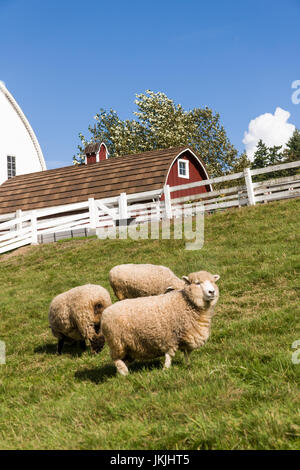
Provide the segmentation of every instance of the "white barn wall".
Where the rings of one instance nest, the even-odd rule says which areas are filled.
[[[16,175],[46,170],[46,166],[42,151],[33,130],[21,109],[13,97],[7,89],[4,83],[0,81],[0,184],[7,180],[7,156],[16,156]]]

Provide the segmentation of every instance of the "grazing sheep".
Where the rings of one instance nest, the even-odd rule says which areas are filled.
[[[180,279],[167,267],[149,264],[125,264],[116,266],[110,270],[109,275],[110,284],[116,296],[119,300],[123,300],[129,298],[152,296],[163,294],[168,287],[172,287],[175,289],[182,289],[184,286],[184,281]]]
[[[98,285],[89,284],[76,287],[58,295],[52,300],[49,310],[49,317],[50,327],[54,336],[58,338],[58,353],[61,354],[64,342],[68,343],[76,341],[80,341],[81,348],[85,350],[85,340],[89,341],[94,352],[100,352],[104,344],[104,340],[103,336],[99,334],[101,318],[103,310],[111,304],[111,299],[108,291],[104,288]]]
[[[138,359],[150,359],[165,355],[165,368],[170,368],[171,360],[177,350],[183,351],[187,359],[191,350],[199,348],[206,342],[210,334],[211,320],[214,313],[214,307],[218,301],[219,293],[216,283],[220,275],[213,275],[205,271],[199,271],[196,278],[193,273],[185,278],[185,287],[181,290],[176,290],[156,296],[131,299],[127,299],[116,303],[105,310],[102,315],[101,330],[110,349],[111,358],[115,363],[118,372],[123,375],[127,374],[128,370],[124,361]]]

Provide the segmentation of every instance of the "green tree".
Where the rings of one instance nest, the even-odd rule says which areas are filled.
[[[274,165],[282,163],[284,158],[283,154],[281,150],[282,148],[282,146],[274,146],[268,148],[268,165]]]
[[[275,165],[300,160],[300,133],[298,129],[296,129],[286,145],[286,149],[282,150],[282,146],[267,147],[262,140],[258,142],[251,167],[253,169],[264,168],[271,165]],[[293,175],[300,172],[300,169],[286,169],[280,171],[263,174],[255,177],[257,181]]]
[[[250,168],[251,166],[251,162],[248,157],[246,152],[244,151],[239,157],[234,164],[232,169],[232,173],[238,173],[244,171],[245,168]]]
[[[300,160],[300,131],[296,128],[292,136],[287,143],[287,147],[284,152],[285,162],[290,162]]]
[[[286,148],[283,152],[284,159],[284,163],[289,163],[291,162],[300,160],[300,131],[296,128],[292,136],[287,143]],[[294,168],[290,169],[284,170],[284,176],[290,176],[298,174],[300,174],[300,168]]]
[[[268,162],[268,149],[264,142],[260,139],[257,145],[256,150],[254,154],[254,158],[252,163],[251,166],[252,169],[257,169],[266,167],[269,163]]]
[[[121,120],[116,111],[111,109],[107,112],[103,109],[95,116],[96,126],[89,126],[90,138],[86,139],[83,134],[79,134],[81,142],[78,158],[83,154],[84,147],[88,142],[99,141],[105,141],[111,156],[116,156],[156,149],[162,149],[185,145],[192,147],[203,159],[207,166],[211,176],[217,176],[230,173],[238,163],[240,158],[236,150],[227,137],[226,132],[220,121],[220,116],[207,107],[203,108],[195,108],[186,112],[180,104],[176,104],[162,92],[155,92],[148,90],[143,94],[137,94],[135,102],[137,109],[134,113],[136,119],[128,120]]]

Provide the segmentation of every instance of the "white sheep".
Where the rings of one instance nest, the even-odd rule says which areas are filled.
[[[64,342],[71,343],[75,341],[80,341],[82,349],[85,349],[85,342],[89,341],[94,352],[99,352],[102,348],[104,344],[104,340],[103,336],[98,334],[100,329],[101,316],[104,309],[111,304],[111,299],[107,290],[100,285],[86,284],[88,285],[78,286],[56,296],[51,302],[48,315],[49,319],[50,327],[54,336],[58,339],[58,345],[57,352],[61,354]]]
[[[117,298],[121,300],[132,298],[158,295],[164,293],[168,287],[172,287],[175,289],[182,289],[184,286],[184,280],[179,279],[168,267],[150,264],[125,264],[116,266],[109,271],[109,280],[112,288]]]
[[[139,359],[150,359],[165,355],[165,368],[170,368],[171,360],[177,350],[183,351],[187,359],[192,350],[199,348],[206,342],[210,334],[211,320],[214,313],[214,309],[219,297],[219,291],[216,283],[220,276],[211,274],[205,271],[200,271],[195,278],[194,273],[185,278],[185,287],[181,290],[173,290],[165,294],[155,296],[123,300],[105,309],[102,315],[101,330],[110,349],[111,357],[115,364],[118,372],[124,376],[129,372],[124,361]]]

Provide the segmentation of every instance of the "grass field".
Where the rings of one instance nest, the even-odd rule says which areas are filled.
[[[300,395],[299,390],[300,364],[292,364],[292,343],[300,338],[299,317],[300,271],[299,248],[300,218],[300,199],[230,211],[205,217],[205,246],[199,251],[185,251],[183,241],[81,240],[76,240],[30,248],[17,256],[1,255],[0,261],[1,302],[0,307],[0,340],[5,341],[7,350],[7,363],[0,366],[0,449],[9,449],[293,449],[300,448]],[[55,295],[77,285],[88,283],[99,283],[110,289],[107,274],[112,265],[128,262],[149,262],[168,266],[180,276],[203,268],[220,275],[220,297],[210,339],[202,349],[192,353],[190,365],[186,366],[182,353],[177,353],[171,369],[164,372],[161,360],[133,364],[127,377],[117,376],[106,346],[99,356],[68,346],[61,357],[56,355],[56,341],[49,332],[47,315],[49,303]]]

